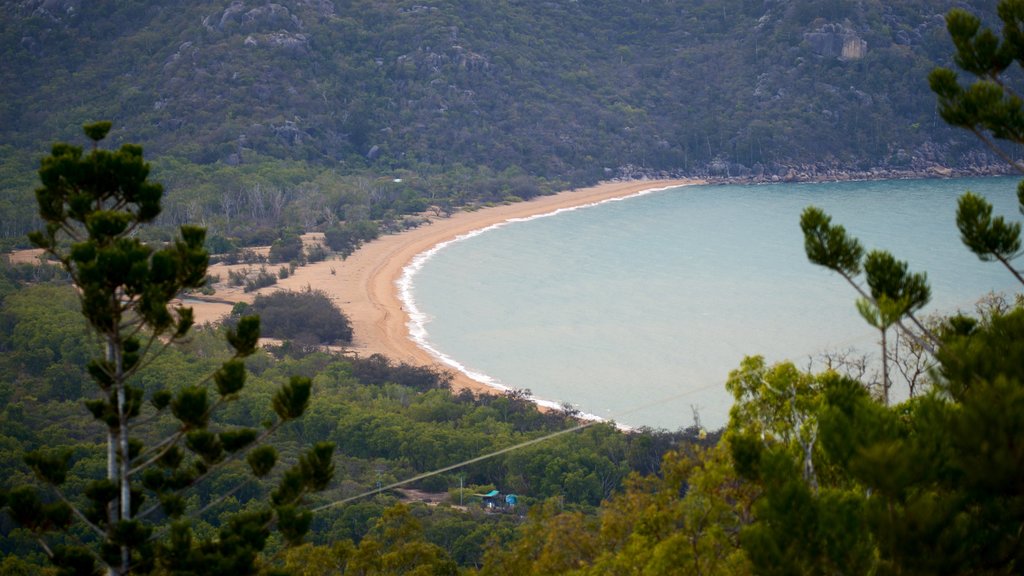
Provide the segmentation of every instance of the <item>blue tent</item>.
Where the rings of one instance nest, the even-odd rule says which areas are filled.
[[[478,494],[477,496],[481,497],[484,507],[489,508],[494,508],[499,506],[499,502],[500,492],[497,490],[493,490],[485,494]]]

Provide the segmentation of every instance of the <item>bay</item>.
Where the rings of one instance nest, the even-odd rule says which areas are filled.
[[[956,198],[968,188],[989,198],[997,213],[1019,221],[1013,177],[742,186],[716,185],[680,187],[499,226],[448,244],[419,259],[407,273],[405,294],[416,338],[442,360],[498,388],[529,389],[538,400],[549,405],[570,404],[583,413],[629,425],[677,429],[692,425],[697,412],[704,427],[717,428],[727,421],[731,399],[723,384],[745,355],[763,354],[770,362],[791,360],[804,367],[824,352],[851,349],[877,356],[877,332],[867,326],[855,310],[856,293],[841,277],[806,261],[798,216],[808,204],[821,207],[869,249],[883,249],[908,262],[911,270],[927,272],[934,298],[924,313],[972,310],[976,299],[990,291],[1014,293],[1020,288],[1001,265],[981,262],[960,243],[955,223]]]

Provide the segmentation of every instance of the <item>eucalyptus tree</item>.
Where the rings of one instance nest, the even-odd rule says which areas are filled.
[[[99,148],[112,123],[100,122],[83,127],[93,147],[86,155],[81,147],[59,143],[42,159],[36,196],[44,229],[30,234],[30,240],[59,262],[72,278],[81,302],[81,313],[103,348],[86,367],[99,392],[83,404],[106,432],[106,477],[92,479],[80,493],[69,493],[66,484],[73,451],[54,447],[25,454],[25,460],[44,488],[18,486],[3,495],[8,513],[32,534],[63,573],[94,573],[102,569],[111,574],[144,573],[159,569],[179,573],[252,573],[258,569],[258,557],[275,525],[288,544],[298,543],[310,526],[311,514],[301,503],[310,492],[325,488],[333,473],[331,443],[317,444],[282,475],[267,504],[235,515],[223,523],[216,537],[195,540],[188,519],[203,512],[187,505],[188,491],[234,461],[245,459],[255,477],[268,477],[277,462],[276,450],[264,442],[278,427],[301,416],[310,400],[311,380],[294,377],[271,398],[276,419],[261,430],[215,424],[213,418],[217,409],[238,398],[247,380],[244,359],[255,352],[259,336],[259,317],[244,317],[226,336],[234,354],[204,381],[191,383],[170,382],[144,390],[136,378],[161,351],[186,339],[193,324],[192,309],[174,303],[182,291],[204,285],[208,261],[203,228],[183,225],[174,241],[157,248],[139,241],[138,232],[161,213],[162,186],[148,181],[149,168],[138,145],[126,144],[114,151]],[[73,522],[85,527],[80,544],[50,545],[51,532],[64,532],[62,542],[74,541],[80,533],[69,530]]]

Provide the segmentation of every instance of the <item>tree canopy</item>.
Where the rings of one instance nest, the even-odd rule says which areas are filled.
[[[203,573],[212,570],[235,574],[254,573],[273,524],[288,544],[298,544],[309,529],[312,514],[301,506],[307,494],[324,489],[333,475],[333,443],[319,443],[282,474],[268,505],[234,514],[213,537],[195,537],[187,518],[197,510],[186,496],[212,474],[244,458],[256,478],[267,478],[278,460],[277,451],[264,441],[276,428],[303,415],[310,398],[311,380],[295,376],[271,397],[274,418],[263,431],[249,427],[217,425],[212,419],[214,413],[237,398],[247,380],[243,359],[254,354],[259,336],[259,317],[244,317],[226,336],[233,353],[210,376],[197,382],[140,383],[147,366],[168,347],[185,340],[193,324],[191,309],[171,303],[182,290],[203,285],[209,256],[203,247],[205,230],[183,225],[178,239],[158,249],[143,243],[134,233],[160,215],[162,186],[148,181],[149,168],[139,146],[127,144],[112,152],[99,147],[111,128],[110,121],[83,126],[93,146],[89,154],[70,144],[55,144],[41,163],[36,197],[45,229],[31,234],[29,239],[61,264],[77,289],[80,313],[100,344],[100,351],[91,346],[84,367],[98,394],[75,394],[106,433],[106,475],[68,483],[74,461],[82,459],[74,449],[50,444],[23,455],[42,490],[30,485],[15,486],[2,494],[4,507],[13,520],[30,532],[61,573],[90,574],[102,569],[113,574],[144,573],[162,569],[179,573]],[[54,546],[49,540],[56,531],[72,537]]]
[[[299,345],[312,346],[350,343],[352,338],[352,329],[347,318],[323,291],[305,290],[307,291],[279,291],[268,294],[258,294],[252,305],[253,311],[260,316],[262,329],[268,337],[290,340]]]
[[[1016,303],[975,319],[958,314],[929,327],[913,316],[931,295],[925,275],[912,273],[888,252],[868,254],[822,211],[812,207],[801,218],[809,260],[843,275],[861,296],[858,306],[867,320],[882,331],[883,359],[889,350],[885,343],[886,328],[893,325],[918,342],[933,356],[930,390],[889,407],[887,379],[882,403],[858,381],[831,372],[815,375],[802,373],[789,363],[767,368],[761,359],[749,359],[729,380],[736,399],[727,434],[738,473],[765,490],[754,509],[757,519],[741,533],[742,544],[757,573],[1013,574],[1024,563],[1024,483],[1024,456],[1019,441],[1024,428],[1024,305],[1018,295]],[[971,131],[1008,160],[1002,143],[1024,144],[1024,134],[1018,127],[1022,104],[1007,68],[1024,62],[1024,44],[1019,26],[1024,20],[1024,1],[1002,0],[997,8],[1003,27],[1001,36],[961,9],[953,9],[945,19],[956,50],[955,64],[978,79],[965,89],[951,69],[939,68],[929,76],[944,120]],[[1024,285],[1012,259],[1020,255],[1021,225],[992,214],[992,205],[969,191],[959,201],[956,220],[964,245],[982,260],[999,262]],[[1024,185],[1017,188],[1024,214]],[[863,271],[867,287],[857,281]]]

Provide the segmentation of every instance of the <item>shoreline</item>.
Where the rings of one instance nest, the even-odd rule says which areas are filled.
[[[471,233],[513,220],[528,218],[632,196],[651,190],[707,183],[697,178],[609,182],[590,187],[538,197],[527,201],[484,208],[470,212],[460,211],[447,218],[431,218],[428,224],[396,234],[384,236],[363,245],[345,260],[331,259],[301,267],[291,276],[260,292],[269,293],[278,289],[303,290],[307,287],[324,291],[349,319],[353,329],[353,341],[345,350],[363,356],[379,353],[391,360],[415,365],[440,367],[453,373],[452,388],[455,392],[468,389],[475,394],[499,394],[503,391],[475,379],[422,348],[414,339],[409,328],[409,312],[403,302],[399,282],[415,258],[441,244]],[[231,302],[251,302],[256,293],[243,293],[239,288],[219,287],[214,297],[218,302],[204,300],[202,296],[188,298],[198,324],[216,322],[231,311]],[[228,268],[219,264],[211,266],[210,274],[226,274]]]
[[[472,212],[460,212],[407,232],[380,238],[361,247],[342,266],[352,266],[361,273],[344,278],[346,301],[337,302],[352,322],[355,337],[351,350],[360,354],[380,353],[391,359],[416,365],[439,366],[453,372],[452,389],[457,392],[469,388],[473,393],[501,394],[503,390],[473,378],[455,366],[425,349],[410,332],[410,312],[402,298],[400,282],[414,259],[442,244],[475,232],[514,220],[539,216],[561,210],[576,208],[635,195],[648,190],[704,183],[696,180],[656,180],[646,181],[612,182],[573,191],[566,191],[518,203],[487,208]]]

